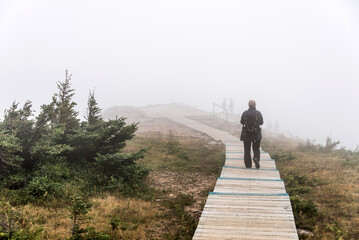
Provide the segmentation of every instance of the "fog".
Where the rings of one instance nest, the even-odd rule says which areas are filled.
[[[204,110],[212,111],[212,102],[220,103],[230,96],[234,102],[234,112],[239,114],[245,110],[249,99],[255,99],[265,121],[278,121],[281,129],[288,130],[295,136],[313,139],[322,144],[328,136],[341,141],[342,146],[353,149],[359,144],[359,112],[358,108],[359,68],[359,4],[357,0],[239,1],[184,0],[180,1],[152,1],[140,0],[136,1],[44,0],[0,0],[0,112],[4,111],[15,99],[22,105],[27,98],[32,101],[37,113],[40,105],[51,101],[51,96],[57,91],[55,82],[64,80],[66,68],[73,74],[72,86],[76,91],[75,99],[80,116],[84,116],[89,91],[95,88],[95,95],[102,109],[117,105],[141,106],[176,102],[192,105]]]

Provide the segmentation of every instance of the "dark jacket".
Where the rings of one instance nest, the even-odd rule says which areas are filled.
[[[242,116],[241,117],[241,124],[243,124],[241,136],[241,140],[244,141],[259,141],[262,139],[262,135],[260,125],[263,125],[263,117],[260,111],[256,110],[256,108],[252,107],[247,110],[248,111],[243,112]],[[249,131],[246,125],[246,118],[251,111],[255,111],[256,113],[257,118],[256,125],[255,129],[253,131]]]

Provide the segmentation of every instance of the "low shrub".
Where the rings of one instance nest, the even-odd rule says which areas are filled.
[[[3,198],[0,201],[0,240],[42,240],[41,236],[43,229],[41,226],[33,229],[26,227],[25,224],[28,221],[22,217],[20,213],[18,213],[10,203]]]
[[[299,172],[292,170],[288,171],[283,171],[282,175],[285,183],[286,189],[289,195],[293,196],[296,195],[310,192],[310,187],[312,187],[315,185],[313,180],[308,177],[309,176],[301,175]]]
[[[294,160],[296,157],[292,151],[277,151],[273,153],[272,152],[271,157],[274,159],[279,162],[288,162]]]
[[[194,200],[191,195],[179,194],[176,198],[170,199],[162,203],[168,208],[171,209],[171,214],[180,221],[180,227],[178,227],[176,231],[171,235],[167,234],[165,239],[192,239],[192,237],[196,228],[196,222],[194,218],[185,211],[185,206],[187,206],[191,205],[194,201]]]
[[[26,188],[28,195],[35,197],[39,200],[41,199],[45,200],[46,199],[51,199],[55,197],[60,197],[62,194],[64,190],[64,186],[62,184],[51,179],[46,176],[35,176],[29,183]]]
[[[299,151],[308,152],[327,153],[330,153],[336,150],[338,146],[340,143],[340,141],[335,141],[331,139],[333,138],[327,137],[325,145],[317,144],[315,142],[308,139],[307,140],[305,144],[302,144],[297,147],[298,152]]]
[[[299,197],[297,196],[291,196],[290,199],[295,220],[297,228],[311,230],[313,230],[313,228],[317,223],[318,217],[319,217],[317,205],[311,200],[307,200]]]

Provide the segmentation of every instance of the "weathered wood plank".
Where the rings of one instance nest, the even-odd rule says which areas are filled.
[[[242,178],[253,178],[272,179],[280,179],[280,175],[279,172],[271,171],[273,172],[267,171],[256,171],[244,169],[239,169],[223,168],[221,173],[221,177],[225,177]]]
[[[244,162],[244,160],[228,160],[228,158],[225,162],[225,166],[238,167],[245,167]],[[273,162],[264,161],[260,161],[260,164],[261,168],[268,169],[276,169],[276,164]],[[255,168],[255,166],[253,162],[252,164],[252,168]]]

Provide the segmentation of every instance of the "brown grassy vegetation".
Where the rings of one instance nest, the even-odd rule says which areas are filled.
[[[295,214],[297,227],[309,230],[313,232],[314,236],[301,236],[302,239],[359,239],[359,173],[359,153],[348,151],[344,149],[337,150],[328,148],[308,142],[301,145],[296,144],[291,140],[281,140],[281,143],[264,141],[263,147],[276,161],[277,167],[280,171],[282,179],[284,179],[287,190],[291,197],[293,210]]]
[[[88,199],[92,205],[89,218],[82,222],[81,227],[88,227],[93,226],[96,230],[107,234],[113,239],[191,239],[208,193],[212,190],[225,158],[223,145],[204,137],[178,136],[171,131],[166,134],[160,133],[149,133],[141,134],[128,142],[124,152],[133,152],[143,148],[148,149],[145,157],[137,162],[150,170],[145,186],[141,188],[130,198],[126,198],[115,192],[109,193],[101,193]],[[270,138],[264,133],[263,149],[269,153],[276,160],[276,164],[286,185],[287,192],[291,195],[292,206],[296,220],[297,228],[311,231],[314,235],[300,236],[301,239],[308,239],[317,240],[322,239],[355,240],[359,238],[359,153],[331,147],[320,146],[310,142],[305,143],[283,137]],[[24,217],[20,221],[30,229],[38,229],[42,226],[44,230],[40,239],[65,239],[70,237],[71,223],[66,202],[50,203],[47,207],[30,204],[16,207],[16,211]],[[221,128],[239,136],[238,126],[217,122]]]
[[[198,172],[212,174],[219,174],[225,158],[224,147],[220,142],[215,142],[206,137],[205,139],[188,136],[177,136],[171,131],[167,134],[162,134],[156,133],[151,135],[147,134],[143,137],[135,137],[130,143],[129,141],[125,150],[129,152],[136,151],[143,147],[147,148],[146,157],[138,161],[139,163],[151,170],[166,170],[178,172]]]
[[[281,176],[285,183],[287,192],[291,195],[292,206],[296,221],[297,228],[311,231],[314,235],[301,235],[300,239],[323,240],[321,239],[353,240],[359,239],[359,152],[348,151],[344,149],[336,149],[337,144],[330,139],[325,146],[318,145],[312,142],[306,142],[299,139],[293,139],[287,138],[283,135],[273,134],[264,130],[262,148],[269,153],[276,161],[277,168],[280,170]],[[196,120],[213,127],[227,131],[238,137],[240,136],[239,126],[217,119],[211,119],[200,117],[192,117]]]
[[[137,191],[133,197],[126,198],[117,193],[102,193],[87,200],[91,205],[91,211],[87,214],[88,218],[81,222],[81,228],[93,227],[99,232],[107,234],[113,239],[191,239],[195,229],[208,192],[212,190],[224,160],[224,146],[208,139],[188,137],[177,137],[172,133],[167,134],[156,134],[137,137],[127,143],[126,151],[131,152],[141,148],[147,148],[146,158],[140,160],[139,163],[151,170],[146,185]],[[36,229],[40,227],[44,229],[40,239],[68,239],[71,235],[71,224],[70,213],[65,202],[47,204],[47,207],[30,204],[16,207],[16,211],[20,213],[27,222],[28,228]]]
[[[124,198],[110,194],[105,195],[92,198],[90,201],[92,204],[92,210],[88,213],[89,218],[83,222],[82,227],[94,226],[97,231],[106,232],[114,239],[158,239],[158,234],[162,231],[153,231],[161,228],[160,221],[156,221],[164,217],[165,213],[164,209],[155,203],[136,199]],[[44,229],[42,239],[65,239],[70,237],[71,221],[66,207],[48,208],[31,205],[26,205],[19,208],[20,212],[29,219],[31,219],[31,223],[34,227],[37,225],[42,225]]]

